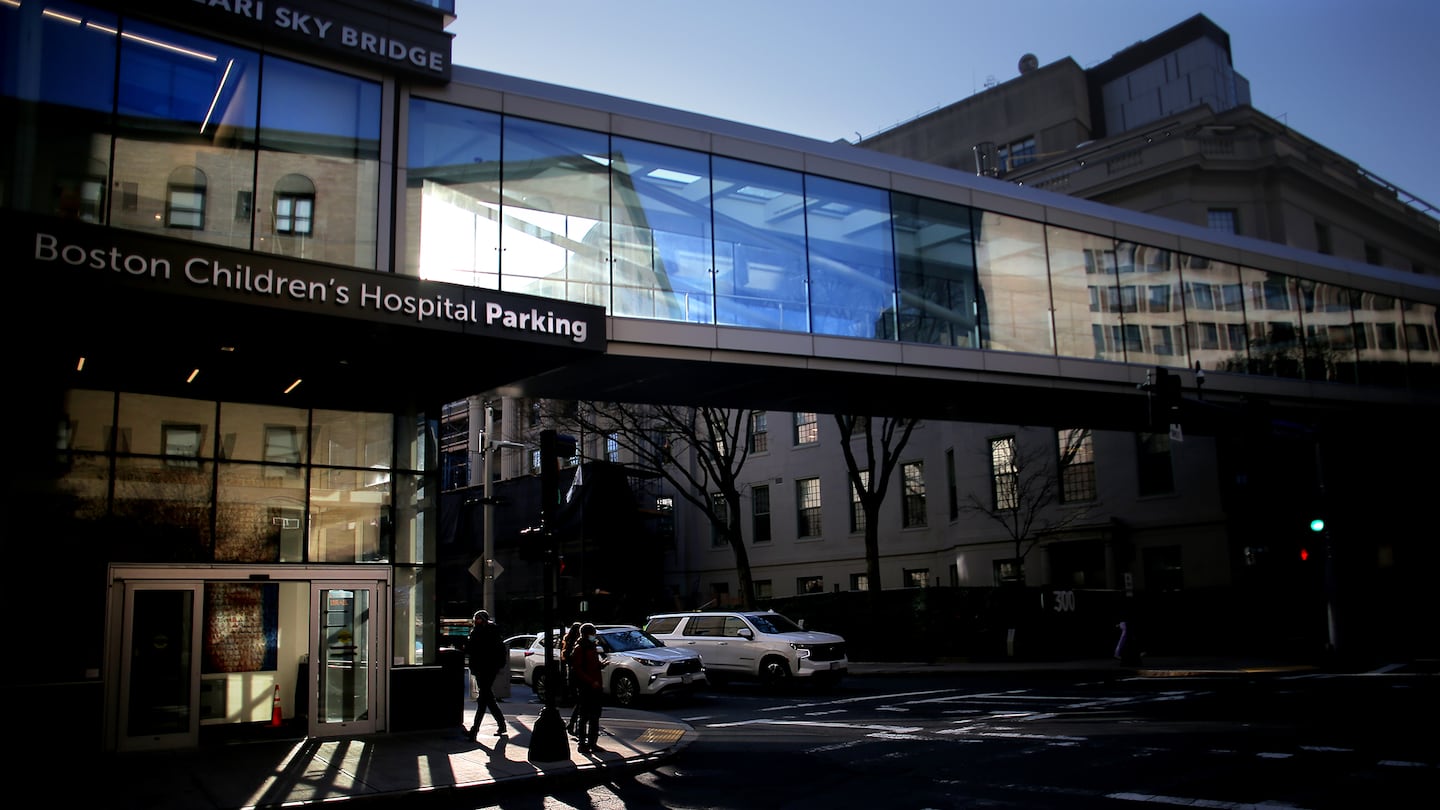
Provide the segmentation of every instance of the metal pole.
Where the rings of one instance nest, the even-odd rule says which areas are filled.
[[[496,616],[494,576],[494,540],[495,506],[494,502],[496,465],[495,455],[498,449],[493,437],[494,422],[492,406],[487,402],[484,407],[483,462],[484,473],[483,526],[483,550],[482,567],[484,584],[483,607],[494,620]]]

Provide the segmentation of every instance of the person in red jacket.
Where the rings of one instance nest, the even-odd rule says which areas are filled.
[[[575,681],[579,716],[577,731],[577,750],[582,753],[590,753],[596,748],[599,734],[599,724],[603,694],[602,665],[594,624],[584,623],[580,630],[580,640],[574,647],[570,662],[571,674]]]

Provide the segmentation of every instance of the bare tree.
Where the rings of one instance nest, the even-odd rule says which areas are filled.
[[[865,518],[864,536],[866,557],[867,585],[872,602],[878,602],[881,585],[879,541],[879,511],[887,492],[894,471],[918,421],[913,419],[884,417],[879,423],[878,444],[873,417],[836,414],[834,418],[839,429],[841,446],[847,466],[848,476]],[[857,433],[864,434],[863,459],[856,456],[852,440]]]
[[[1016,581],[1023,585],[1025,558],[1043,538],[1056,534],[1087,517],[1093,509],[1093,503],[1059,511],[1053,507],[1061,502],[1062,488],[1061,476],[1088,444],[1091,431],[1087,429],[1060,430],[1058,454],[1046,443],[1035,443],[1021,450],[1016,437],[1010,437],[1009,442],[992,445],[990,458],[994,479],[994,489],[988,501],[972,491],[968,497],[969,503],[961,506],[962,511],[984,515],[1002,526],[1014,545],[1014,558],[1017,564]]]
[[[705,514],[716,536],[732,550],[739,583],[739,599],[746,610],[754,607],[753,582],[743,530],[740,474],[750,451],[750,411],[741,409],[613,403],[551,403],[550,422],[581,432],[606,436],[630,457],[634,468],[660,476],[681,496]]]

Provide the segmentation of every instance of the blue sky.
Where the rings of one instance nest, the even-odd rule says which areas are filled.
[[[1032,52],[1043,65],[1069,56],[1087,68],[1200,12],[1230,34],[1234,67],[1250,81],[1254,107],[1440,209],[1440,2],[1426,0],[1207,0],[1191,4],[1166,0],[1018,0],[984,3],[960,0],[548,0],[542,4],[479,0],[456,0],[454,63],[671,107],[829,141],[866,136],[962,98],[1018,75],[1019,57]]]

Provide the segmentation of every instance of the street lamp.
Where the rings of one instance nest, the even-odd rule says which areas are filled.
[[[493,406],[487,403],[485,407],[484,432],[484,458],[483,537],[482,567],[484,583],[483,607],[492,617],[496,616],[495,596],[494,525],[496,500],[494,479],[496,475],[497,451],[501,448],[527,449],[525,444],[493,439],[494,431]]]

